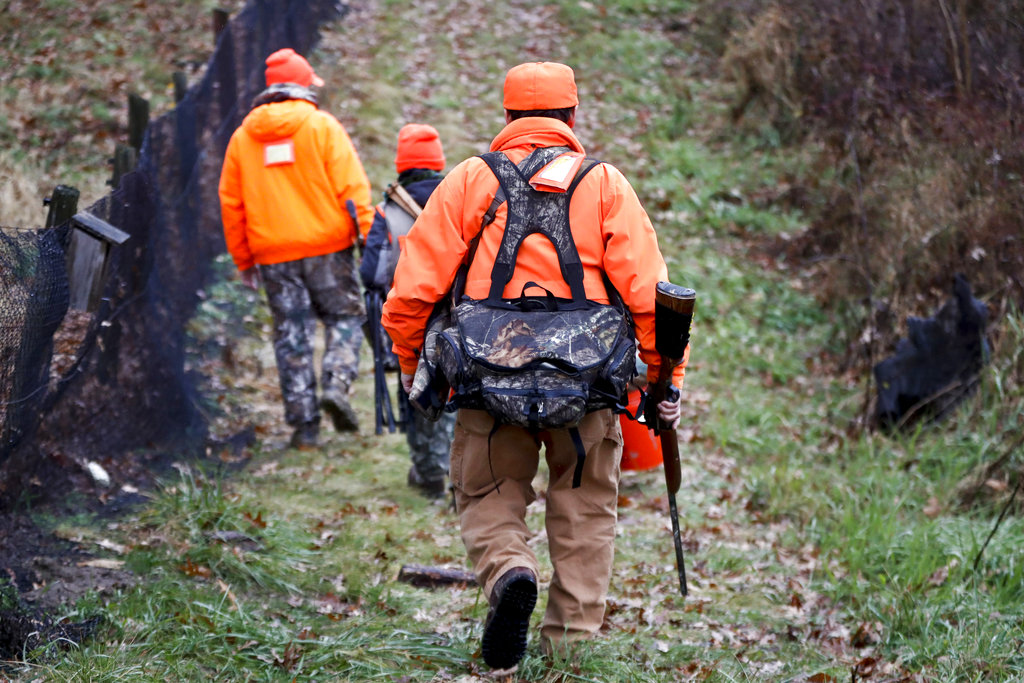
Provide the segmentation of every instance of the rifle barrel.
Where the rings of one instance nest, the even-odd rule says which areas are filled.
[[[672,531],[681,595],[686,598],[688,592],[683,552],[676,500],[674,493],[669,493],[668,497],[670,509],[670,515],[672,523]]]
[[[390,393],[387,386],[385,363],[386,351],[384,340],[386,336],[381,323],[382,302],[381,291],[371,288],[366,290],[365,295],[367,314],[367,332],[374,360],[375,433],[380,436],[386,423],[389,433],[394,433],[397,427],[391,402]]]

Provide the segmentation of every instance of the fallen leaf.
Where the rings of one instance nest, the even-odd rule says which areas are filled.
[[[107,539],[99,539],[94,542],[100,547],[109,550],[119,554],[124,554],[129,550],[126,546]]]
[[[857,675],[865,678],[870,676],[875,672],[876,666],[878,663],[878,659],[874,657],[866,657],[859,661],[854,668],[854,671]]]
[[[260,511],[254,516],[247,512],[242,515],[251,522],[255,526],[261,529],[266,528],[267,524],[262,517],[262,512]]]
[[[254,646],[259,644],[259,642],[255,640],[248,640],[237,648],[236,648],[235,652],[237,653],[250,648]]]
[[[233,610],[237,610],[238,606],[236,598],[231,590],[229,585],[221,579],[217,579],[216,582],[218,587],[229,600]]]
[[[876,644],[881,641],[881,633],[882,625],[878,622],[864,622],[859,625],[851,638],[851,645],[856,648],[860,648]]]
[[[949,568],[945,566],[938,569],[932,573],[928,580],[929,585],[934,586],[940,586],[945,583],[948,578],[949,572]]]
[[[178,566],[179,568],[185,575],[209,579],[213,576],[212,571],[207,567],[195,564],[190,560],[187,559],[184,564]]]

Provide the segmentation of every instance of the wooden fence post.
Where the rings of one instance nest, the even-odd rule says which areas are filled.
[[[172,79],[174,87],[174,95],[176,103],[180,102],[186,95],[188,86],[186,74],[182,71],[175,71],[172,75]]]
[[[118,143],[115,147],[114,157],[110,161],[113,167],[112,176],[108,184],[116,190],[119,186],[121,178],[135,168],[149,120],[149,101],[139,95],[131,93],[128,98],[128,144]]]
[[[70,243],[67,252],[67,266],[69,286],[69,305],[72,309],[93,312],[98,310],[106,280],[110,256],[112,247],[121,245],[129,238],[129,234],[111,225],[105,221],[87,212],[78,212],[71,217],[72,227]]]
[[[128,107],[129,145],[138,152],[141,148],[143,142],[145,131],[148,125],[149,119],[149,101],[139,95],[133,93],[129,94]]]
[[[50,228],[61,225],[71,219],[77,210],[77,205],[80,193],[76,188],[64,185],[57,185],[50,197],[44,198],[43,205],[49,207],[45,227]]]
[[[137,160],[137,153],[135,148],[125,144],[119,143],[115,147],[115,151],[114,156],[111,160],[113,167],[112,179],[108,182],[113,188],[118,189],[122,176],[134,170]]]
[[[215,45],[220,35],[227,26],[229,21],[229,12],[223,9],[217,8],[212,10],[212,22],[214,37],[214,43]]]

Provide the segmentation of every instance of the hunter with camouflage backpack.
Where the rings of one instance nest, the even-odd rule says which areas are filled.
[[[482,658],[494,669],[514,668],[525,653],[531,615],[537,599],[538,567],[525,520],[527,506],[538,497],[533,487],[542,445],[550,476],[545,502],[547,537],[553,568],[546,611],[541,624],[541,646],[547,653],[596,634],[602,624],[612,568],[622,441],[618,418],[613,411],[632,370],[634,337],[651,379],[657,377],[661,361],[655,350],[654,299],[656,284],[668,276],[653,227],[627,180],[612,165],[590,161],[573,131],[578,100],[572,68],[558,63],[526,63],[509,70],[504,83],[506,126],[492,142],[490,153],[461,162],[442,182],[407,237],[381,321],[395,343],[404,385],[411,389],[418,366],[432,364],[451,381],[458,413],[449,467],[466,550],[490,604],[482,636]],[[678,422],[679,402],[664,401],[657,408],[666,423]],[[451,323],[437,329],[444,316],[431,315],[451,296]],[[673,380],[681,385],[682,365]]]

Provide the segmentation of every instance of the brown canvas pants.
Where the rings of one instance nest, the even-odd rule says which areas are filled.
[[[494,420],[485,411],[462,409],[458,413],[450,461],[450,477],[454,487],[462,537],[479,582],[488,597],[496,580],[513,567],[529,567],[539,576],[537,559],[527,542],[531,534],[525,522],[526,507],[537,498],[532,483],[538,469],[541,445],[551,476],[545,499],[545,522],[553,570],[546,612],[541,626],[542,636],[554,642],[584,638],[601,628],[612,569],[622,445],[619,421],[608,409],[587,414],[578,426],[586,456],[580,488],[571,488],[577,455],[568,430],[552,430],[535,435],[520,427],[504,425],[491,435]]]

